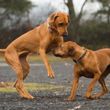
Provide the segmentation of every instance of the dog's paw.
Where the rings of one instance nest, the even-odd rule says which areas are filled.
[[[33,96],[29,95],[25,94],[27,95],[22,95],[21,97],[22,99],[33,100],[35,98]]]
[[[94,100],[95,98],[92,96],[86,96],[85,95],[86,99]]]
[[[48,77],[53,78],[55,77],[55,75],[53,71],[49,72],[48,73]]]
[[[93,100],[93,98],[90,93],[86,93],[85,96],[86,100],[87,99]]]
[[[76,99],[73,97],[69,96],[67,99],[67,101],[74,101]]]
[[[98,94],[94,94],[92,97],[95,99],[100,99],[101,94],[99,92]]]

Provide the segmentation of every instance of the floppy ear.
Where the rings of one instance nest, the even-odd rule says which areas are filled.
[[[74,54],[74,48],[70,48],[68,51],[68,55],[71,56],[75,55]]]
[[[48,21],[50,28],[55,29],[56,29],[55,23],[55,19],[56,20],[58,16],[57,12],[53,13],[49,16]]]
[[[57,12],[53,13],[49,16],[49,23],[54,23],[56,19],[58,16]]]

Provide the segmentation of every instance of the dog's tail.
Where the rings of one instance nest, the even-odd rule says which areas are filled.
[[[7,49],[0,49],[0,54],[4,54],[6,50]]]

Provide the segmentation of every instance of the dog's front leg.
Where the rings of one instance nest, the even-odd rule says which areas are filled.
[[[41,58],[42,58],[45,65],[48,73],[48,77],[53,78],[55,77],[54,73],[48,61],[46,54],[45,49],[41,49],[43,48],[39,49],[39,51]]]
[[[68,101],[72,101],[75,100],[76,92],[77,91],[79,78],[74,78],[71,90],[71,93],[69,97],[68,96]]]
[[[92,93],[93,88],[98,80],[99,80],[100,76],[100,73],[95,73],[94,77],[89,85],[87,89],[86,96],[86,98],[90,99],[94,99],[95,98],[91,96],[91,91]]]
[[[78,84],[80,76],[78,72],[77,73],[77,68],[75,64],[74,70],[73,74],[74,72],[74,79],[72,85],[70,96],[68,98],[69,101],[71,101],[75,100],[76,93],[78,86]]]

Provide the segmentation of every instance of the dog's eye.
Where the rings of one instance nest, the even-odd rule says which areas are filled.
[[[59,23],[58,26],[64,26],[64,23]]]

